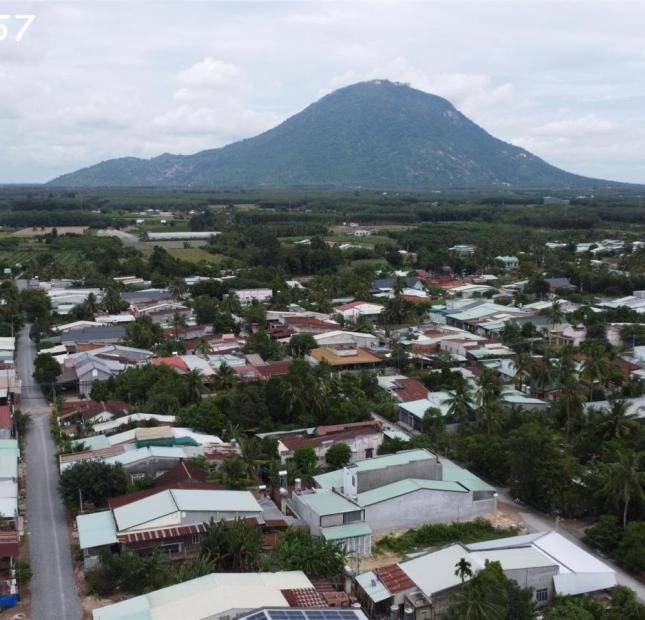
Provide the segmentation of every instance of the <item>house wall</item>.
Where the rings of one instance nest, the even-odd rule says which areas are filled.
[[[412,493],[394,498],[365,507],[365,520],[375,532],[416,527],[425,524],[468,520],[494,512],[496,508],[496,499],[492,498],[474,501],[471,493],[464,493],[421,489]]]
[[[548,589],[549,595],[549,600],[551,600],[555,594],[553,582],[553,577],[558,574],[558,566],[545,567],[511,570],[505,570],[504,572],[507,577],[517,582],[521,588],[533,588],[533,600],[535,600],[535,591],[539,589]]]
[[[442,464],[433,457],[380,469],[367,471],[361,471],[357,473],[358,482],[357,489],[359,493],[379,487],[408,478],[414,478],[430,480],[438,480],[442,479]]]

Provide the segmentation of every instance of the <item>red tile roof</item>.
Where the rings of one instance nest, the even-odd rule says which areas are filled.
[[[15,530],[0,530],[0,558],[13,557],[18,557],[19,551],[19,541],[18,532]]]
[[[375,571],[379,579],[388,589],[393,594],[408,590],[416,587],[416,585],[400,567],[396,563],[378,568]]]
[[[359,301],[358,300],[352,302],[335,307],[334,310],[339,311],[344,311],[353,309],[361,306],[369,302]]]
[[[351,428],[347,430],[334,433],[329,433],[318,436],[288,435],[280,438],[281,443],[289,450],[292,451],[302,445],[308,445],[312,447],[320,446],[328,442],[331,444],[344,441],[348,441],[357,437],[381,432],[380,423],[374,422],[370,425],[357,428]]]
[[[0,428],[7,429],[12,429],[13,423],[11,413],[11,408],[9,405],[0,406]]]
[[[257,367],[262,376],[267,379],[273,376],[279,375],[283,375],[288,374],[292,363],[292,359],[286,359],[282,360],[268,362],[266,365]]]
[[[188,367],[182,358],[177,356],[170,356],[168,357],[151,358],[149,361],[152,365],[159,366],[164,365],[175,369],[176,370],[188,372],[189,368]]]
[[[326,601],[322,594],[318,592],[315,588],[299,588],[295,589],[283,589],[281,592],[286,600],[290,607],[301,608],[318,608],[327,606]]]
[[[174,467],[155,479],[155,485],[159,485],[174,482],[174,483],[183,482],[207,482],[208,473],[202,469],[182,461]]]
[[[115,400],[109,400],[100,402],[93,400],[76,400],[72,401],[65,401],[61,404],[59,417],[63,419],[67,418],[77,413],[81,413],[83,418],[87,419],[106,411],[116,414],[123,414],[128,412],[130,406],[127,402]]]
[[[418,380],[411,378],[397,380],[396,385],[392,391],[400,402],[410,402],[427,398],[429,392],[425,386]]]

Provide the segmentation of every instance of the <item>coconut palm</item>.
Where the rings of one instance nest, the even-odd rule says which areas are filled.
[[[515,373],[513,377],[513,381],[516,388],[520,391],[526,379],[530,377],[533,369],[533,359],[528,353],[519,353],[516,357],[514,362],[515,368]]]
[[[560,386],[560,391],[558,401],[558,405],[565,421],[566,438],[569,442],[574,423],[582,417],[583,407],[586,400],[586,396],[585,391],[580,383],[572,377],[568,377]]]
[[[202,374],[201,370],[197,369],[192,369],[185,376],[187,382],[189,395],[190,399],[196,402],[200,400],[204,386]]]
[[[598,437],[605,441],[609,441],[613,439],[622,439],[628,437],[638,426],[638,414],[629,414],[629,404],[624,400],[610,400],[609,407],[596,412],[594,423],[595,430]]]
[[[589,385],[589,400],[592,400],[593,387],[596,382],[604,389],[606,383],[611,376],[612,370],[611,365],[607,357],[605,349],[602,345],[595,344],[588,348],[586,359],[583,364],[581,378]]]
[[[178,300],[182,300],[188,289],[188,288],[184,280],[179,278],[176,278],[170,283],[168,288],[171,294],[173,299]]]
[[[552,358],[549,351],[545,351],[540,362],[535,362],[532,367],[532,374],[531,378],[534,385],[538,387],[542,393],[553,384],[554,378],[554,374],[552,364]]]
[[[449,397],[444,403],[448,405],[447,414],[452,418],[460,422],[468,419],[473,411],[471,390],[467,382],[457,384],[454,390],[449,393]]]
[[[233,369],[224,361],[220,366],[213,380],[213,385],[216,390],[227,390],[232,388],[237,381],[237,375]]]
[[[616,451],[616,461],[605,465],[603,481],[599,494],[604,497],[608,505],[612,505],[618,509],[622,508],[622,518],[623,528],[626,528],[629,508],[631,501],[645,501],[645,453],[625,449]]]
[[[202,337],[195,348],[195,352],[202,355],[207,355],[212,352],[212,348],[210,344],[206,338]]]
[[[471,563],[462,557],[455,565],[456,570],[455,570],[454,574],[461,579],[462,587],[465,582],[466,578],[470,578],[473,575],[471,567]]]
[[[172,317],[171,324],[173,329],[174,339],[177,340],[178,336],[179,328],[186,327],[187,323],[185,316],[181,313],[176,310]]]

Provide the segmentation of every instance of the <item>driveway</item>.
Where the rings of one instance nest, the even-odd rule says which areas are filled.
[[[34,384],[32,376],[36,347],[29,337],[29,324],[21,331],[17,354],[17,368],[23,383],[21,403],[22,411],[31,414],[31,422],[27,437],[27,527],[30,549],[30,561],[33,572],[31,587],[32,593],[32,618],[37,619],[60,620],[80,620],[82,616],[75,579],[73,575],[70,544],[67,527],[65,511],[58,490],[58,472],[54,444],[50,431],[50,410],[39,386]]]

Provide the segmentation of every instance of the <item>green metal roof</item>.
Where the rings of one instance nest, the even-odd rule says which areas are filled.
[[[0,479],[4,479],[17,478],[18,472],[18,461],[17,454],[12,454],[10,450],[0,451]]]
[[[495,488],[485,482],[466,469],[460,467],[446,458],[442,459],[443,471],[443,480],[457,482],[470,491],[487,491],[494,492]]]
[[[90,436],[92,437],[79,438],[72,441],[72,446],[77,446],[82,443],[86,446],[87,450],[96,450],[110,447],[109,441],[105,435]]]
[[[424,449],[414,449],[363,460],[356,463],[352,470],[355,472],[369,471],[382,469],[415,461],[435,458],[433,453]],[[314,477],[315,481],[323,488],[342,487],[343,477],[343,469],[319,475]],[[429,402],[428,407],[433,405]]]
[[[367,536],[372,534],[372,529],[367,523],[363,522],[331,527],[322,529],[321,533],[324,538],[328,540],[339,540],[362,536]]]
[[[84,549],[109,545],[117,543],[116,529],[113,517],[110,510],[95,513],[80,515],[76,517],[80,548]]]
[[[330,490],[319,490],[315,492],[306,492],[298,495],[298,499],[304,504],[310,507],[317,515],[322,516],[357,511],[361,508],[346,498]]]
[[[467,493],[466,489],[456,481],[415,479],[409,478],[373,489],[359,494],[356,501],[362,506],[368,506],[421,490],[427,490],[457,492]]]

